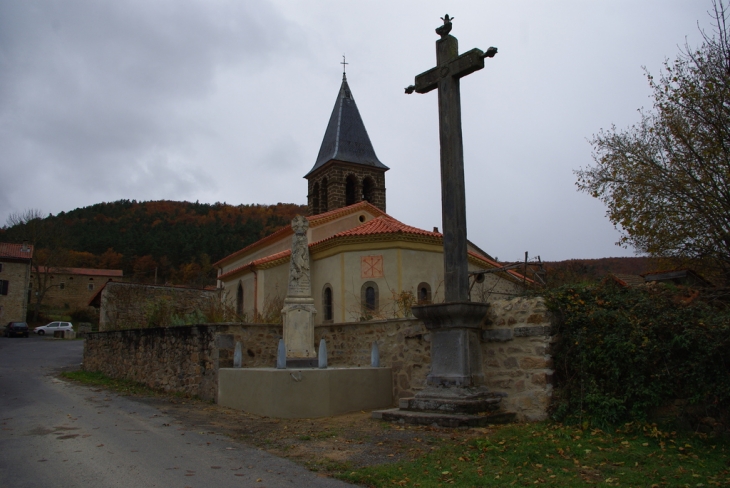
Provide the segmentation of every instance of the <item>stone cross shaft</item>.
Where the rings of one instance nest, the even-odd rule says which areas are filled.
[[[460,78],[480,69],[484,68],[484,57],[494,57],[498,49],[492,47],[485,53],[478,49],[474,49],[459,55],[457,39],[447,33],[452,29],[448,14],[444,20],[444,25],[436,30],[443,37],[436,42],[437,66],[415,77],[415,84],[406,88],[406,93],[426,93],[438,87],[440,142],[440,156],[442,199],[442,223],[443,227],[445,296],[446,302],[461,302],[469,300],[465,191],[463,145],[462,138],[460,96]]]

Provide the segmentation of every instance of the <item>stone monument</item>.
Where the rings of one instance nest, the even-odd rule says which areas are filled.
[[[414,84],[405,89],[406,93],[425,93],[438,88],[442,213],[444,260],[445,303],[413,306],[413,314],[422,320],[431,333],[431,370],[427,377],[427,386],[413,398],[400,400],[400,409],[373,412],[376,418],[428,424],[436,423],[445,426],[474,425],[485,423],[487,416],[477,414],[497,409],[502,395],[490,392],[482,385],[483,381],[479,332],[482,321],[487,314],[488,304],[469,302],[464,170],[460,99],[460,78],[483,68],[485,57],[494,57],[498,48],[490,47],[486,53],[476,48],[459,55],[457,39],[449,34],[452,28],[452,18],[447,14],[436,31],[441,37],[436,43],[437,66],[416,76]]]
[[[316,312],[311,291],[311,282],[310,265],[307,232],[309,224],[305,217],[298,215],[292,221],[291,225],[293,232],[287,296],[282,310],[284,343],[286,348],[286,361],[287,367],[317,367],[317,354],[314,343],[314,316]]]

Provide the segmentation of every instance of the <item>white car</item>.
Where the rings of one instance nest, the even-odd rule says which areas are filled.
[[[33,329],[34,333],[41,335],[47,334],[52,336],[55,331],[68,331],[73,330],[72,323],[68,322],[63,322],[55,321],[57,322],[52,322],[46,325],[37,327]]]

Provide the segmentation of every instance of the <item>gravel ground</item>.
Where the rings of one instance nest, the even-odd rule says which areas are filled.
[[[492,431],[488,428],[452,429],[424,426],[401,425],[372,419],[369,412],[360,412],[327,418],[313,419],[277,419],[249,414],[202,401],[158,396],[153,397],[135,396],[134,400],[155,406],[184,425],[199,431],[222,434],[248,445],[256,446],[273,454],[293,460],[323,474],[330,474],[356,468],[394,462],[418,457],[430,450],[442,440],[451,438],[462,441],[470,437],[484,437]]]

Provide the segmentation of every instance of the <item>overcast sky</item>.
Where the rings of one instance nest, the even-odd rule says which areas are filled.
[[[483,69],[461,80],[469,239],[501,260],[522,260],[525,250],[546,260],[634,255],[634,251],[614,245],[620,236],[605,216],[605,207],[587,194],[576,192],[574,170],[592,164],[590,137],[602,128],[629,126],[638,121],[638,108],[652,106],[642,66],[657,75],[665,58],[673,59],[686,42],[697,47],[701,39],[698,26],[711,29],[710,0],[550,1],[370,1],[114,0],[5,0],[0,2],[0,226],[10,213],[35,208],[47,214],[117,199],[156,200],[164,199],[237,204],[306,203],[307,185],[303,177],[313,166],[341,81],[343,53],[347,56],[347,78],[379,159],[392,169],[386,173],[388,213],[407,224],[426,229],[441,225],[437,93],[405,95],[403,89],[435,64],[435,30],[445,12],[455,17],[452,34],[459,39],[460,51],[497,46],[500,52]]]

